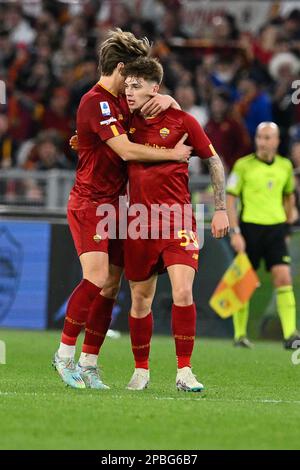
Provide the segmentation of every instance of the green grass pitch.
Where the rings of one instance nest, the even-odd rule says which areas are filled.
[[[32,332],[0,330],[0,339],[6,341],[7,353],[7,364],[0,367],[0,449],[160,449],[300,449],[300,429],[298,425],[300,417],[300,365],[292,365],[290,352],[283,350],[280,343],[257,343],[254,351],[234,349],[230,341],[198,339],[193,358],[194,370],[207,389],[203,394],[193,394],[176,391],[174,384],[176,368],[174,358],[174,347],[171,337],[154,337],[151,356],[151,386],[144,392],[131,392],[124,389],[132,372],[132,361],[128,335],[116,340],[108,339],[103,348],[101,360],[104,380],[112,387],[110,391],[73,390],[65,387],[58,376],[49,365],[59,339],[59,332]]]

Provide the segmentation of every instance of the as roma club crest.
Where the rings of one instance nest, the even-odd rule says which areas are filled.
[[[165,128],[160,129],[160,136],[164,139],[168,137],[170,133],[170,130],[168,128],[164,127]]]
[[[93,236],[93,240],[97,243],[99,243],[101,240],[102,239],[100,235],[98,234],[97,234]]]

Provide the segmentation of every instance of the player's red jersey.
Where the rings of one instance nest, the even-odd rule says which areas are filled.
[[[115,96],[98,83],[87,93],[82,97],[77,114],[77,127],[79,150],[79,159],[77,167],[75,184],[71,192],[68,207],[70,209],[82,209],[96,203],[109,203],[113,204],[118,201],[118,197],[126,192],[127,174],[126,163],[105,143],[109,138],[127,133],[129,118],[129,112],[125,97],[121,96]]]
[[[191,203],[188,185],[188,163],[169,162],[156,164],[130,162],[128,165],[129,185],[130,205],[137,204],[142,204],[146,206],[149,214],[152,206],[152,211],[154,203],[159,205],[166,204],[169,206],[176,204],[182,207],[186,204]],[[187,144],[192,146],[194,150],[193,154],[203,159],[209,158],[215,154],[215,152],[211,142],[198,122],[190,115],[183,111],[170,108],[155,118],[145,119],[137,112],[132,118],[130,130],[130,139],[136,143],[163,148],[173,148],[185,132],[188,134]],[[148,222],[148,226],[152,225]]]

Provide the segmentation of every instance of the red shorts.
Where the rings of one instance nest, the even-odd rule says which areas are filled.
[[[97,234],[97,224],[101,221],[101,216],[96,216],[96,207],[92,206],[84,209],[67,209],[67,218],[78,256],[84,253],[96,251],[108,253],[109,257],[109,263],[122,267],[124,266],[124,240],[106,238],[102,239]]]
[[[193,232],[193,240],[186,235],[181,239],[141,239],[133,240],[128,238],[125,242],[125,275],[128,280],[135,281],[143,281],[148,279],[155,273],[159,274],[165,272],[167,267],[176,264],[180,264],[190,266],[197,271],[198,267],[199,248],[197,240]]]

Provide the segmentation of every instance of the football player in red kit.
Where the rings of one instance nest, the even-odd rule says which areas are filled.
[[[141,56],[147,56],[151,48],[147,39],[138,40],[133,34],[116,29],[100,47],[101,76],[99,82],[87,93],[82,97],[77,114],[77,125],[79,158],[75,183],[70,195],[67,214],[69,225],[82,268],[83,278],[69,298],[63,331],[59,348],[54,357],[53,364],[65,383],[75,388],[93,388],[104,389],[108,387],[102,383],[97,366],[97,357],[110,323],[113,306],[118,290],[123,267],[123,245],[122,240],[101,237],[96,230],[97,225],[101,218],[97,209],[105,204],[109,204],[117,208],[120,196],[125,194],[127,179],[126,161],[134,160],[149,161],[169,160],[178,161],[187,159],[190,153],[190,147],[183,145],[183,138],[174,149],[155,149],[130,142],[126,133],[129,115],[127,103],[122,93],[124,86],[124,78],[121,73],[125,64]],[[85,337],[79,363],[75,366],[74,359],[76,342],[82,328],[85,328]],[[171,105],[172,98],[163,97],[151,103],[155,111]]]
[[[196,378],[191,369],[191,359],[196,329],[196,311],[192,291],[194,276],[197,269],[199,249],[196,232],[196,224],[193,216],[186,216],[187,223],[183,223],[184,213],[191,209],[191,204],[188,186],[188,164],[167,162],[151,164],[128,162],[129,188],[128,237],[125,243],[125,275],[130,282],[132,302],[129,320],[132,348],[135,361],[135,370],[127,388],[131,390],[140,390],[146,388],[149,382],[149,372],[148,363],[153,322],[151,308],[155,292],[158,273],[167,270],[171,282],[173,299],[172,314],[172,330],[175,341],[177,364],[176,387],[181,390],[198,392],[204,387]],[[157,60],[149,58],[141,58],[125,66],[125,92],[128,104],[133,115],[131,121],[131,138],[133,142],[157,148],[172,148],[174,144],[184,133],[188,133],[188,143],[194,148],[194,154],[207,161],[215,196],[215,211],[212,221],[212,235],[217,238],[224,237],[230,229],[225,204],[225,180],[223,166],[210,141],[197,121],[189,114],[177,109],[168,109],[155,117],[147,118],[139,111],[152,94],[158,91],[163,75],[163,69]],[[136,224],[135,216],[139,212],[139,239],[136,235]],[[161,220],[158,216],[159,208],[163,208]],[[153,231],[154,221],[156,226]]]

